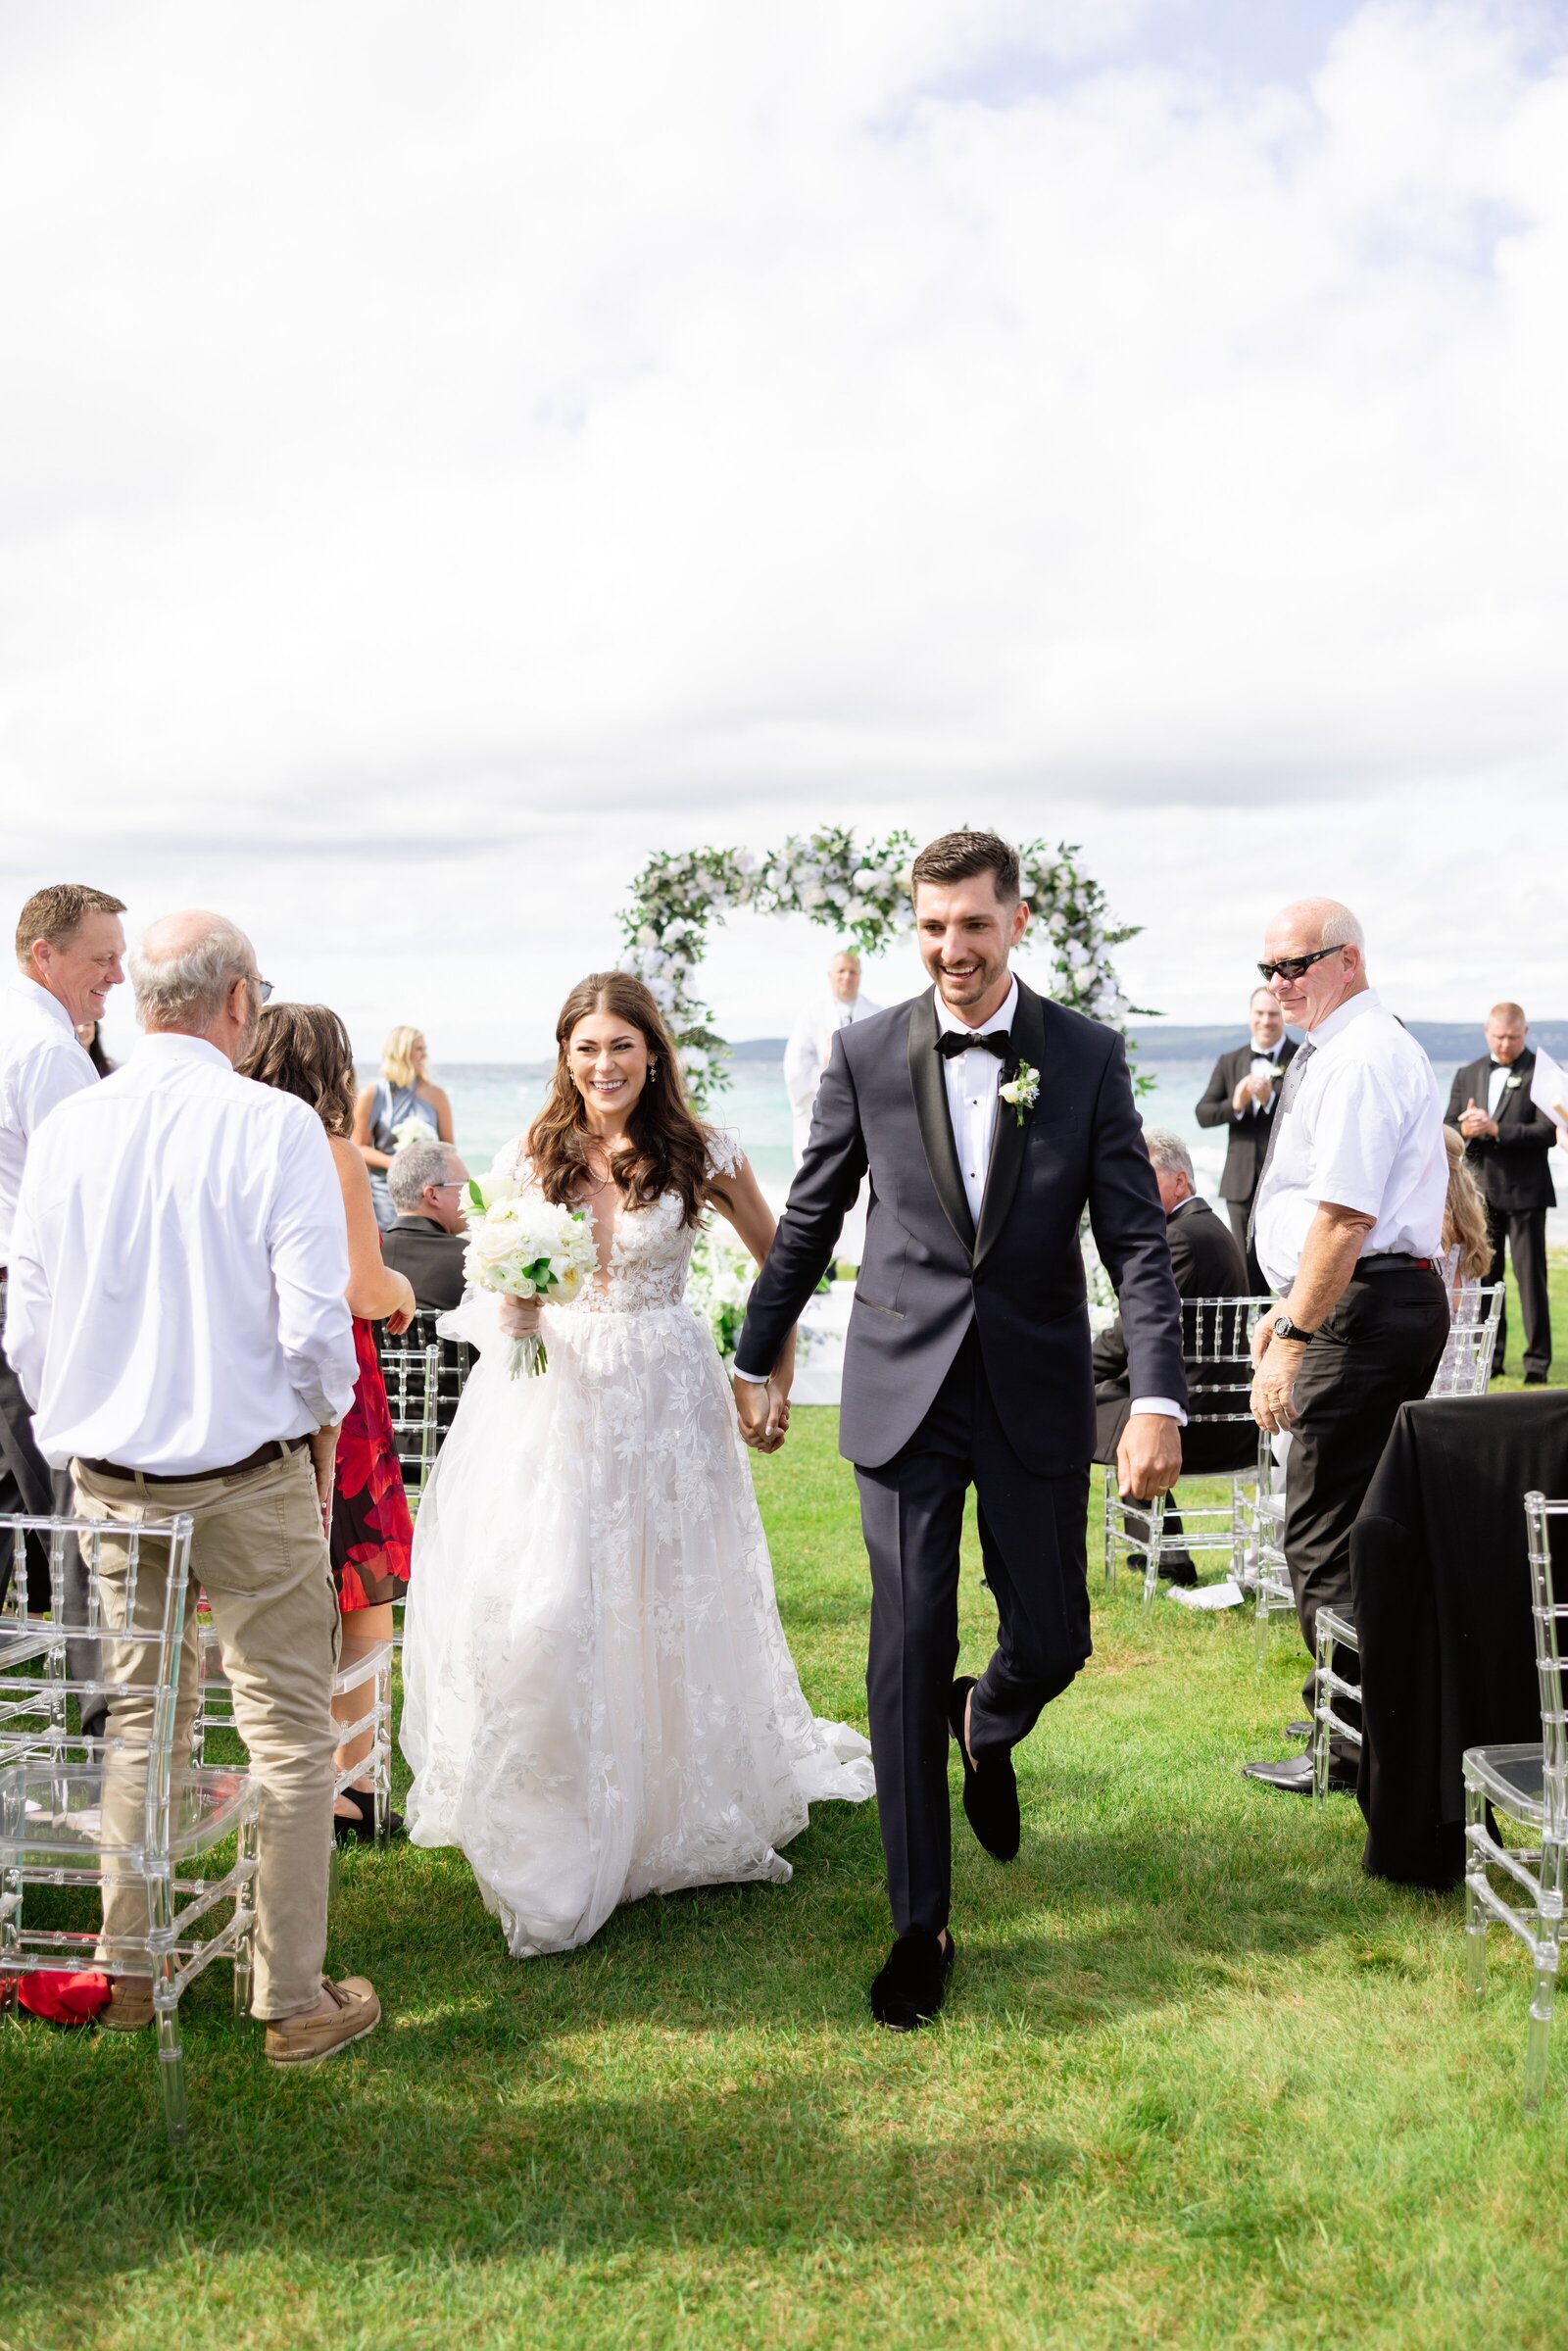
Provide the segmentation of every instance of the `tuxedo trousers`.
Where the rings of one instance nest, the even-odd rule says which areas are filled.
[[[957,1660],[959,1551],[966,1493],[975,1488],[985,1574],[999,1616],[998,1644],[973,1692],[970,1742],[976,1759],[1010,1748],[1029,1734],[1045,1705],[1066,1689],[1092,1652],[1085,1559],[1089,1464],[1059,1476],[1043,1475],[1021,1460],[1004,1432],[991,1392],[976,1330],[972,1324],[927,1415],[906,1445],[884,1465],[856,1468],[873,1592],[866,1690],[880,1822],[895,1929],[942,1931],[948,1922],[951,1894],[949,1699]]]
[[[1523,1328],[1523,1371],[1544,1375],[1550,1370],[1551,1339],[1546,1248],[1546,1211],[1544,1207],[1512,1211],[1495,1208],[1488,1202],[1488,1222],[1494,1256],[1485,1280],[1491,1285],[1504,1280],[1505,1256],[1511,1256],[1519,1296]],[[1507,1340],[1506,1305],[1497,1324],[1494,1360],[1494,1374],[1502,1371]]]

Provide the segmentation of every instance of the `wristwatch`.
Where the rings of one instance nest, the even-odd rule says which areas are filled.
[[[1276,1315],[1272,1327],[1272,1337],[1293,1343],[1304,1345],[1317,1335],[1314,1331],[1307,1330],[1293,1322],[1283,1310]]]

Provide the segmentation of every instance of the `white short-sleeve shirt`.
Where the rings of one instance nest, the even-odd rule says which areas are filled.
[[[1274,1291],[1284,1294],[1294,1280],[1317,1206],[1327,1201],[1375,1218],[1359,1254],[1398,1253],[1435,1258],[1440,1254],[1447,1180],[1441,1093],[1426,1053],[1369,989],[1348,1000],[1311,1033],[1312,1052],[1289,1111],[1283,1117],[1257,1197],[1255,1235],[1257,1255]]]

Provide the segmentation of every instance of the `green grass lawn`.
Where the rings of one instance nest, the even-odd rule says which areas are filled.
[[[889,1939],[874,1808],[822,1807],[793,1850],[794,1884],[651,1901],[618,1915],[583,1953],[513,1963],[459,1856],[399,1850],[347,1856],[333,1914],[330,1965],[375,1979],[387,2021],[364,2048],[314,2074],[272,2075],[218,1969],[184,2002],[194,2138],[183,2160],[165,2150],[151,2038],[57,2033],[33,2021],[0,2025],[0,2347],[7,2351],[495,2345],[1124,2346],[1560,2345],[1568,2137],[1568,2015],[1544,2111],[1527,2123],[1518,2104],[1528,1987],[1522,1953],[1494,1938],[1492,1989],[1476,2011],[1463,1997],[1458,1903],[1365,1880],[1358,1810],[1342,1796],[1321,1809],[1243,1784],[1240,1762],[1283,1747],[1305,1661],[1284,1632],[1259,1672],[1249,1620],[1193,1617],[1162,1598],[1145,1620],[1132,1580],[1106,1601],[1092,1543],[1096,1658],[1020,1753],[1026,1834],[1014,1866],[990,1864],[957,1817],[955,1924],[961,1953],[943,2022],[906,2040],[869,2027],[864,1992]],[[863,1723],[864,1579],[851,1474],[835,1455],[835,1414],[802,1410],[784,1454],[757,1465],[787,1628],[816,1709]],[[965,1582],[964,1665],[979,1666],[992,1629],[971,1550]]]

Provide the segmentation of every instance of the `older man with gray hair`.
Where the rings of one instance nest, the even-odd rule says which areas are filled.
[[[1284,1545],[1303,1638],[1313,1655],[1319,1607],[1350,1607],[1349,1534],[1401,1403],[1425,1396],[1443,1354],[1448,1324],[1447,1298],[1438,1266],[1447,1181],[1441,1096],[1428,1056],[1368,985],[1362,928],[1347,906],[1315,897],[1287,906],[1268,925],[1260,970],[1288,1021],[1307,1034],[1285,1078],[1254,1207],[1252,1243],[1281,1305],[1261,1320],[1254,1342],[1253,1411],[1262,1430],[1293,1437],[1287,1462]],[[1246,1765],[1246,1775],[1284,1791],[1311,1794],[1312,1761],[1305,1755]],[[1339,1750],[1331,1759],[1331,1784],[1350,1788],[1357,1779],[1352,1753]],[[1356,1660],[1337,1652],[1337,1670],[1353,1680]],[[1309,1718],[1315,1703],[1315,1671],[1304,1688]]]
[[[464,1290],[465,1232],[463,1206],[467,1170],[454,1147],[433,1140],[407,1145],[392,1157],[387,1173],[388,1192],[397,1214],[395,1222],[382,1233],[382,1252],[387,1264],[410,1280],[420,1311],[447,1312],[459,1305]]]
[[[311,2064],[371,2032],[381,2012],[368,1983],[323,1980],[334,1767],[330,1698],[339,1625],[323,1523],[338,1425],[353,1396],[357,1366],[347,1302],[348,1251],[342,1196],[324,1129],[310,1105],[235,1073],[267,994],[249,939],[222,916],[189,911],[152,925],[130,966],[144,1037],[123,1068],[58,1105],[30,1145],[17,1214],[6,1347],[31,1406],[44,1458],[73,1470],[78,1513],[112,1525],[187,1512],[193,1521],[187,1625],[204,1586],[233,1695],[234,1716],[262,1794],[254,2013],[267,2022],[266,2055],[275,2065]],[[100,1961],[116,1975],[107,2026],[131,2031],[152,2022],[151,1984],[123,1967],[146,1919],[145,1889],[128,1872],[106,1883]],[[111,1735],[126,1753],[145,1748],[153,1712],[137,1650],[127,1646],[109,1663]],[[116,1762],[105,1785],[105,1842],[126,1843],[143,1796],[132,1771]],[[198,1701],[194,1640],[183,1655],[174,1747],[182,1752]],[[105,1543],[106,1623],[122,1608],[125,1559]],[[139,1574],[144,1605],[158,1561],[144,1549]]]
[[[1234,1236],[1197,1193],[1193,1163],[1185,1141],[1172,1130],[1151,1126],[1143,1136],[1160,1194],[1173,1276],[1181,1298],[1245,1297],[1250,1293],[1245,1261]],[[1112,1467],[1131,1407],[1127,1347],[1119,1315],[1093,1344],[1097,1416],[1096,1460]],[[1183,1436],[1183,1471],[1200,1474],[1243,1466],[1255,1449],[1255,1437],[1239,1444],[1236,1427],[1199,1425],[1189,1426]],[[1161,1553],[1160,1576],[1185,1587],[1197,1583],[1195,1562],[1181,1545],[1182,1522],[1175,1507],[1167,1507],[1163,1530],[1177,1547]],[[1200,1391],[1200,1376],[1189,1383]]]

